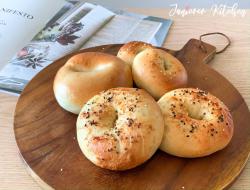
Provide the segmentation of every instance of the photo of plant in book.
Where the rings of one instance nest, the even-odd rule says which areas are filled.
[[[75,33],[83,29],[84,25],[80,22],[76,22],[72,20],[68,21],[66,24],[62,26],[58,23],[55,23],[50,26],[47,27],[39,33],[32,39],[33,43],[28,44],[28,45],[20,50],[12,60],[11,59],[12,64],[21,66],[25,67],[29,67],[35,69],[38,67],[43,67],[42,63],[43,63],[49,60],[45,57],[47,57],[50,49],[50,46],[42,42],[56,42],[60,44],[61,45],[66,46],[70,44],[74,44],[76,39],[80,38],[82,36],[78,35],[75,35]]]
[[[60,26],[60,24],[56,23],[53,25],[43,30],[36,36],[35,35],[34,41],[53,42],[57,42],[61,44],[62,45],[74,44],[76,39],[81,37],[79,35],[75,35],[75,33],[83,29],[84,25],[80,22],[69,21],[69,22],[64,25],[65,26]]]
[[[80,6],[80,11],[76,14],[71,17],[65,17],[65,16],[69,11],[72,7],[74,3],[71,2],[67,4],[58,12],[58,14],[53,17],[43,30],[38,33],[33,39],[33,41],[40,42],[57,42],[62,45],[64,45],[75,44],[75,40],[81,37],[82,36],[75,34],[79,31],[83,29],[84,25],[80,20],[91,10],[87,8],[83,9],[82,10]]]
[[[17,54],[12,60],[13,65],[17,65],[25,67],[29,67],[33,69],[35,69],[38,67],[43,67],[42,63],[46,62],[47,61],[46,57],[48,53],[49,49],[49,46],[45,46],[38,44],[29,44],[29,45],[23,48]]]
[[[72,5],[67,3],[64,8],[45,26],[43,30],[42,30],[33,38],[31,42],[23,48],[12,58],[11,63],[14,65],[34,69],[40,69],[44,67],[43,63],[49,62],[48,56],[50,51],[53,51],[53,44],[57,43],[63,46],[66,46],[70,44],[75,44],[75,40],[82,36],[75,34],[79,31],[83,29],[84,25],[79,20],[79,14],[70,19],[65,19],[64,15],[68,12]]]

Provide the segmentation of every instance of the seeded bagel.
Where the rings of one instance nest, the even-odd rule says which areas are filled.
[[[164,128],[164,121],[159,107],[153,98],[143,90],[131,88],[116,88],[108,90],[97,95],[90,99],[83,107],[77,119],[77,139],[80,147],[83,153],[91,162],[100,167],[112,170],[124,170],[133,168],[143,163],[151,157],[159,147],[162,139]]]
[[[149,44],[142,42],[133,41],[126,44],[121,47],[117,55],[120,58],[132,66],[132,73],[134,81],[137,87],[145,89],[149,93],[157,100],[167,92],[177,88],[185,87],[187,83],[187,73],[184,67],[180,61],[172,55],[165,51],[161,49],[156,48]]]
[[[199,89],[187,88],[183,88],[174,90],[165,94],[158,102],[163,114],[165,122],[165,129],[160,149],[170,154],[181,157],[187,157],[189,158],[205,156],[213,153],[226,147],[232,138],[234,127],[232,117],[229,110],[224,103],[214,96]]]

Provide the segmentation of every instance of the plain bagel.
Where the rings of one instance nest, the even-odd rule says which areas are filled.
[[[163,50],[155,48],[149,44],[147,44],[140,42],[131,42],[122,46],[118,53],[118,57],[129,63],[132,62],[132,72],[134,81],[138,87],[142,88],[149,92],[155,99],[158,99],[167,92],[174,89],[186,86],[187,82],[187,73],[184,67],[180,61],[176,58],[170,54]]]
[[[65,65],[60,68],[56,75],[53,86],[55,97],[60,106],[66,110],[71,112],[77,114],[79,113],[84,103],[85,103],[93,96],[104,90],[116,87],[132,87],[133,81],[130,67],[120,59],[115,56],[103,53],[91,52],[87,52],[78,54],[72,57],[67,61]]]
[[[162,139],[164,128],[164,122],[162,114],[159,107],[153,98],[144,90],[132,88],[114,88],[100,93],[89,100],[83,107],[77,119],[77,139],[80,147],[83,153],[91,162],[100,167],[112,170],[126,170],[137,166],[143,163],[151,157],[159,147]]]
[[[224,103],[214,96],[199,89],[187,88],[183,88],[174,90],[165,94],[158,102],[163,114],[165,122],[165,130],[162,143],[160,149],[172,155],[183,157],[200,157],[209,155],[227,146],[231,139],[233,134],[233,122],[232,117],[228,109],[224,104]]]

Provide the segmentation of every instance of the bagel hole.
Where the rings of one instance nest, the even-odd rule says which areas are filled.
[[[98,117],[101,122],[102,120],[102,125],[101,127],[104,131],[112,129],[116,126],[116,123],[118,119],[118,114],[115,108],[111,105],[110,105],[108,106],[107,106],[103,109],[102,110]]]
[[[71,70],[75,72],[86,72],[97,71],[101,71],[107,69],[112,66],[112,63],[108,63],[104,64],[100,64],[95,66],[93,65],[87,64],[87,66],[82,65],[78,64],[75,65],[70,67]]]
[[[204,113],[204,111],[201,111],[201,105],[197,104],[199,103],[192,104],[195,102],[191,102],[193,103],[186,105],[187,112],[189,117],[196,120],[202,120],[204,119],[204,115],[201,113]]]
[[[199,114],[195,114],[193,113],[188,111],[188,116],[193,119],[198,120],[203,120],[203,116]]]
[[[164,59],[164,63],[163,66],[165,70],[168,70],[169,68]]]
[[[70,66],[70,69],[75,72],[84,72],[85,71],[82,66],[78,65],[74,65],[76,66]]]
[[[118,119],[118,112],[119,111],[115,110],[115,115],[112,122],[112,127],[115,127],[116,125],[116,123]]]
[[[165,70],[165,71],[169,69],[169,62],[163,58],[161,56],[160,58],[160,65],[161,65],[163,70]]]

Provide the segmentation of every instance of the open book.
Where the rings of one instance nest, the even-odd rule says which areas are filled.
[[[107,44],[124,43],[135,40],[137,40],[151,43],[158,46],[161,46],[166,36],[172,21],[170,20],[154,17],[135,14],[123,11],[107,9],[101,6],[88,3],[72,1],[67,1],[54,17],[50,20],[42,30],[34,36],[32,40],[21,49],[0,71],[0,89],[3,90],[16,93],[21,93],[27,83],[40,71],[55,60],[71,52],[84,48]]]

